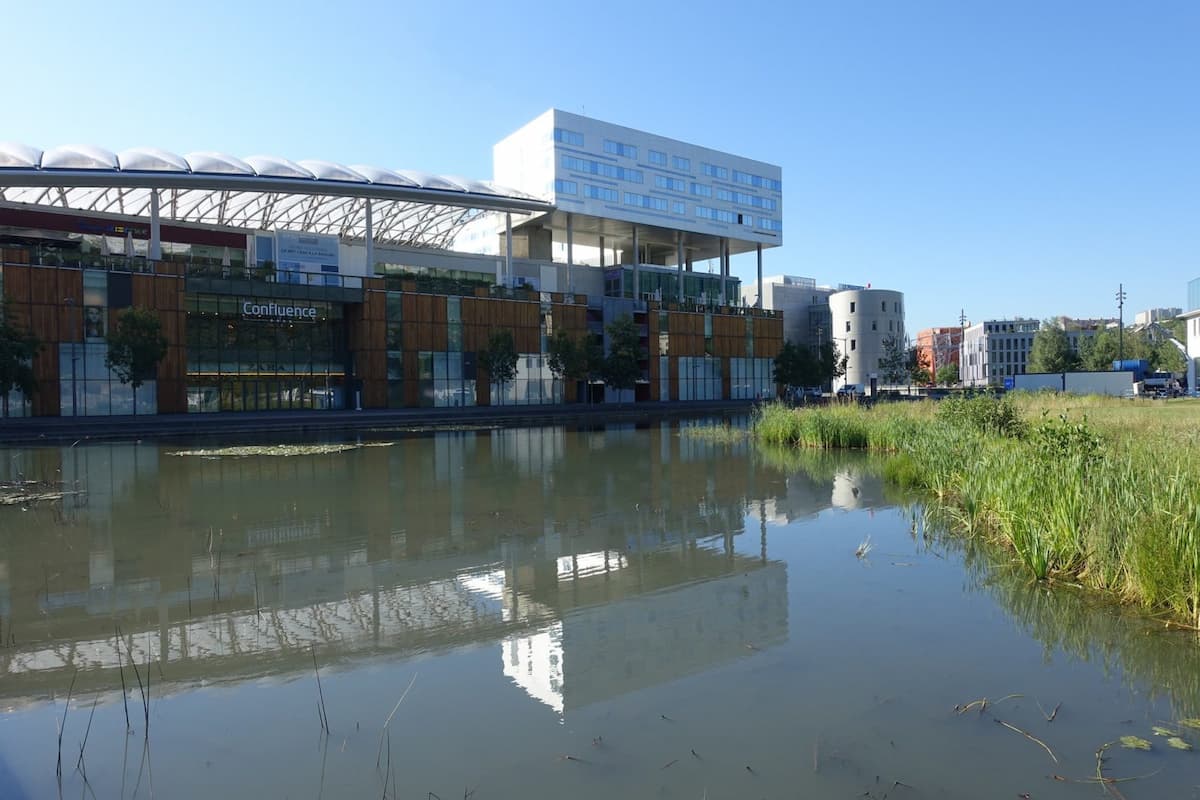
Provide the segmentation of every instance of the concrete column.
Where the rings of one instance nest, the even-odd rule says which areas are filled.
[[[677,301],[682,303],[684,298],[684,254],[683,235],[682,231],[677,231]]]
[[[727,256],[728,258],[727,239],[721,238],[719,246],[720,250],[719,259],[719,273],[720,277],[719,288],[719,295],[720,305],[725,305],[727,299],[726,294],[727,288],[726,281],[728,270]]]
[[[634,299],[637,300],[639,296],[640,281],[639,279],[640,273],[639,269],[640,259],[640,253],[637,227],[633,225],[632,234],[632,247],[634,260],[633,263],[633,287],[632,294]]]
[[[566,216],[567,230],[567,293],[574,293],[573,273],[573,215],[568,212]]]
[[[762,248],[762,243],[756,244],[757,264],[757,298],[756,307],[760,309],[763,307],[763,299]]]
[[[511,212],[506,212],[505,219],[505,237],[506,251],[504,267],[504,285],[509,286],[512,282],[512,254],[513,250],[512,239],[512,227]]]
[[[365,208],[365,231],[364,235],[366,255],[366,275],[369,277],[374,275],[374,254],[373,231],[373,212],[371,199],[367,198]]]
[[[159,194],[157,189],[152,189],[150,195],[150,231],[149,258],[152,260],[161,260],[161,239]]]

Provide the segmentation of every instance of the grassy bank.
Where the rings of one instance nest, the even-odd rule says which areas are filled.
[[[1200,627],[1200,404],[1189,402],[1136,402],[1099,398],[1018,396],[1001,400],[984,397],[923,403],[793,409],[770,405],[755,418],[755,437],[769,444],[819,448],[860,448],[887,454],[884,477],[939,502],[960,532],[989,538],[1008,547],[1035,577],[1068,580],[1111,593],[1175,621]]]

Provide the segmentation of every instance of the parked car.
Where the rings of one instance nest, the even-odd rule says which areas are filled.
[[[859,384],[845,384],[838,389],[836,394],[839,398],[848,397],[856,397],[863,396],[865,393],[864,387]]]

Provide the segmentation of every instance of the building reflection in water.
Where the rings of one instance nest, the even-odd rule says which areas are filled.
[[[497,643],[503,673],[533,697],[559,713],[729,662],[788,638],[787,568],[768,554],[766,525],[776,517],[813,513],[837,500],[829,482],[761,464],[746,447],[714,446],[665,427],[629,428],[577,432],[558,427],[437,434],[344,453],[287,457],[207,458],[177,456],[170,445],[108,445],[14,451],[0,478],[60,476],[81,492],[57,504],[0,509],[0,634],[10,646],[0,649],[0,696],[13,705],[61,692],[77,668],[80,691],[117,685],[118,656],[156,662],[166,688],[296,674],[311,669],[310,645],[343,663],[373,656],[399,657],[468,644]]]

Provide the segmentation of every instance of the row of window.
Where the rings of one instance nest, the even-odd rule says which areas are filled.
[[[733,180],[744,185],[781,192],[781,181],[736,170],[732,170]],[[637,146],[605,138],[603,142],[603,151],[609,154],[631,159],[636,161],[638,157],[638,150]],[[578,147],[584,147],[584,137],[582,133],[556,127],[553,136],[555,142]],[[723,180],[729,180],[730,171],[727,167],[705,163],[701,163],[701,168],[704,175]],[[666,167],[668,163],[668,153],[648,148],[647,161],[652,165]],[[687,172],[691,172],[691,162],[689,158],[678,156],[670,156],[670,164],[674,169]]]
[[[613,140],[604,139],[603,148],[604,152],[610,154],[628,158],[636,161],[638,157],[637,147],[635,146]]]
[[[893,301],[893,312],[899,314],[901,311],[901,305],[899,301]],[[849,313],[855,313],[857,304],[856,301],[851,301],[849,305]],[[881,301],[881,312],[886,313],[887,311],[887,301]]]
[[[583,159],[563,154],[562,166],[567,169],[588,174],[598,175],[614,179],[627,181],[640,184],[644,182],[644,175],[642,171],[599,162],[589,159]]]
[[[724,189],[718,189],[716,194],[718,200],[759,208],[772,211],[777,210],[777,201],[773,199]]]
[[[554,141],[561,143],[581,147],[584,145],[584,138],[582,133],[556,127],[554,130]]]
[[[750,186],[757,188],[763,188],[778,192],[781,192],[781,181],[735,170],[733,172],[733,178],[735,182]]]
[[[655,175],[655,187],[683,193],[687,190],[687,182],[681,179],[668,176]]]
[[[624,204],[646,209],[660,211],[668,211],[668,201],[664,198],[657,197],[646,195],[626,192],[624,195]]]

